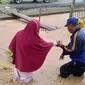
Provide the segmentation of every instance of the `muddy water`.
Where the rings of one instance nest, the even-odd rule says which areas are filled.
[[[59,60],[59,56],[61,55],[62,51],[60,48],[54,47],[50,50],[50,51],[42,67],[37,71],[33,73],[33,75],[34,81],[29,85],[85,85],[85,80],[84,76],[83,76],[79,78],[71,76],[66,79],[63,79],[58,76],[59,72],[59,69],[61,65],[71,60],[69,58],[68,56],[65,56],[65,58],[62,62],[62,60]],[[9,20],[11,21],[5,20],[7,21],[0,21],[0,40],[1,38],[0,43],[0,85],[25,85],[23,84],[22,84],[15,82],[12,81],[13,73],[13,69],[12,71],[13,66],[7,62],[7,55],[5,53],[8,45],[10,41],[14,35],[17,31],[24,28],[26,24],[23,22],[22,22],[15,20]],[[46,24],[50,24],[62,29],[59,29],[55,31],[50,31],[50,32],[43,30],[40,31],[40,36],[46,40],[49,41],[62,40],[64,44],[67,44],[69,41],[69,37],[70,35],[66,28],[64,28],[65,22],[66,24],[66,19],[68,18],[68,14],[63,14],[59,15],[53,15],[41,17],[41,21],[45,23]],[[34,18],[37,19],[39,18]],[[6,68],[8,69],[3,69]]]

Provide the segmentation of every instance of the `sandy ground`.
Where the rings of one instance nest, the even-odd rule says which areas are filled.
[[[59,69],[61,65],[71,60],[69,58],[68,56],[65,56],[65,58],[62,62],[62,60],[59,60],[59,56],[61,55],[62,51],[60,48],[54,47],[50,50],[50,51],[42,67],[37,71],[33,73],[33,78],[34,78],[33,82],[32,82],[28,85],[85,85],[85,80],[84,76],[80,77],[81,78],[71,76],[65,79],[63,79],[58,76],[59,72]],[[10,41],[14,35],[17,31],[24,28],[26,24],[23,22],[22,22],[15,20],[8,20],[4,21],[0,21],[0,85],[24,85],[16,82],[13,82],[12,77],[13,79],[13,65],[7,62],[8,57],[7,56],[5,52],[6,52],[8,44],[10,43]],[[65,22],[66,24],[66,19],[68,18],[68,14],[63,14],[61,15],[53,15],[41,17],[41,21],[45,23],[50,24],[57,26],[63,29],[59,29],[55,31],[50,31],[50,32],[43,30],[40,31],[40,33],[41,37],[48,41],[61,40],[63,40],[63,43],[66,44],[69,42],[69,37],[70,35],[66,28],[64,28]]]

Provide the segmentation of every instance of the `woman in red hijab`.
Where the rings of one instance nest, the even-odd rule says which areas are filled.
[[[14,80],[26,83],[30,83],[32,80],[32,72],[33,72],[39,69],[42,65],[43,64],[46,57],[48,53],[52,46],[57,45],[57,41],[53,42],[55,43],[51,42],[47,42],[45,41],[39,36],[40,22],[36,20],[31,20],[23,30],[21,30],[18,32],[16,34],[12,40],[9,46],[9,48],[13,54],[12,57],[12,62],[15,66],[14,76]]]

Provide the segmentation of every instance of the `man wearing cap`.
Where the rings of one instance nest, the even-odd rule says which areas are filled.
[[[83,74],[85,70],[85,34],[82,29],[78,26],[78,20],[76,18],[72,17],[67,20],[67,24],[65,25],[68,29],[69,32],[73,34],[71,35],[70,39],[70,43],[66,46],[61,43],[62,42],[58,43],[58,46],[62,48],[63,50],[63,52],[61,56],[60,55],[60,59],[62,59],[63,60],[65,55],[70,55],[71,61],[70,62],[65,64],[60,67],[60,76],[63,78],[67,78],[69,75],[74,74],[72,75],[80,77],[82,74],[83,76]]]

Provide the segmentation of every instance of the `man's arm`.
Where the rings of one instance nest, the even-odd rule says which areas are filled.
[[[63,51],[62,55],[77,55],[81,50],[83,42],[83,38],[82,40],[81,36],[77,36],[77,33],[79,32],[76,32],[73,39],[73,43],[71,47],[69,49],[68,46],[61,45],[63,46],[60,47],[64,50]],[[72,43],[72,42],[71,41],[71,43]]]

